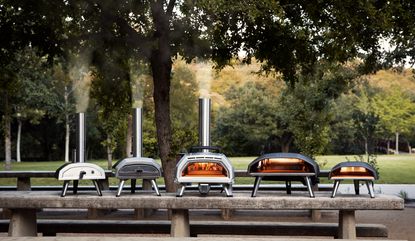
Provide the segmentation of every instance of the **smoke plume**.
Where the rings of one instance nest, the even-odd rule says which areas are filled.
[[[131,82],[132,100],[132,107],[135,108],[142,108],[143,106],[144,85],[146,76],[145,74],[146,66],[138,61],[137,62],[129,61],[129,73]]]
[[[212,77],[212,66],[208,63],[206,62],[203,62],[195,64],[196,76],[196,80],[198,81],[199,85],[199,94],[201,98],[210,98],[210,94]]]

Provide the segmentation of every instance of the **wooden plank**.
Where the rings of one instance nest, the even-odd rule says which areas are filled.
[[[338,223],[313,223],[291,222],[279,222],[237,221],[190,221],[190,232],[191,236],[202,235],[258,235],[258,230],[261,230],[261,235],[292,236],[331,236],[333,237],[338,235]],[[118,234],[122,233],[139,234],[170,234],[170,221],[164,220],[151,220],[147,221],[141,220],[72,220],[46,219],[38,219],[38,232],[48,236],[54,236],[58,233],[107,233]],[[356,224],[356,233],[358,237],[377,237],[388,238],[388,233],[387,228],[383,225],[379,224]],[[0,232],[7,232],[8,220],[0,220]]]
[[[116,237],[89,236],[87,237],[76,237],[77,241],[131,241],[248,241],[284,241],[288,240],[293,241],[310,241],[310,239],[286,238],[255,237],[244,238],[236,237],[197,237],[187,238],[181,237],[177,238],[165,237],[120,237],[116,236]],[[4,241],[58,241],[73,241],[75,237],[23,237],[15,238],[5,237],[1,239]],[[403,240],[389,240],[392,241],[405,241]],[[375,240],[364,240],[367,241],[377,241]],[[344,241],[352,241],[350,240],[344,239]],[[318,240],[317,238],[313,240]]]

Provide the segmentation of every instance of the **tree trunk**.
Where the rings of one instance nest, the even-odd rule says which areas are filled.
[[[160,0],[151,4],[152,15],[156,30],[153,37],[154,39],[154,46],[151,52],[150,60],[154,86],[153,95],[155,107],[155,117],[157,132],[157,137],[160,157],[163,168],[163,173],[167,192],[176,192],[176,187],[173,180],[175,175],[174,171],[176,163],[174,156],[171,152],[171,137],[170,100],[170,78],[172,65],[169,32],[169,15],[164,12],[163,5],[163,1]]]
[[[69,162],[69,152],[70,136],[70,128],[68,114],[66,114],[65,131],[65,162]]]
[[[10,170],[11,168],[11,119],[9,106],[8,99],[8,95],[6,91],[5,96],[5,105],[4,122],[5,126],[4,127],[5,149],[5,170]]]
[[[391,153],[389,152],[390,148],[390,141],[388,138],[387,143],[387,147],[386,154],[387,154]]]
[[[112,140],[108,135],[107,140],[107,155],[108,169],[111,170],[112,168],[112,153],[113,155],[112,146]]]
[[[22,121],[20,119],[16,120],[18,121],[18,129],[17,134],[16,151],[16,160],[17,162],[21,162],[21,155],[20,151],[21,139]]]
[[[399,132],[396,132],[395,135],[395,154],[399,154]]]
[[[284,152],[289,152],[289,149],[291,144],[293,140],[292,135],[290,134],[283,134],[281,138],[280,137],[281,143],[281,151]]]
[[[410,154],[412,154],[412,149],[410,144],[407,140],[408,152]]]
[[[364,145],[365,151],[365,155],[368,155],[369,151],[368,150],[368,142],[367,138],[364,138]]]
[[[132,120],[132,114],[128,115],[128,123],[126,145],[126,157],[131,157],[132,155],[132,134],[133,130],[132,125],[133,125]]]
[[[68,95],[69,95],[66,85],[65,87],[64,99],[65,101],[65,122],[65,162],[69,162],[69,153],[70,135],[70,127],[69,123],[68,104]]]

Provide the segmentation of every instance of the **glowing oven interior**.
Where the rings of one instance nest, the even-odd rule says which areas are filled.
[[[367,169],[363,167],[359,167],[355,166],[357,167],[342,167],[336,170],[335,169],[331,175],[332,178],[352,178],[359,177],[370,178],[374,178],[374,177],[371,172]]]
[[[255,172],[268,173],[281,173],[288,172],[286,173],[299,172],[310,172],[310,169],[308,165],[306,165],[305,161],[300,159],[294,158],[272,158],[268,159],[264,159],[258,162],[257,165],[253,165],[256,170],[252,170]]]
[[[220,163],[212,162],[194,162],[187,164],[187,166],[183,169],[182,174],[183,177],[187,176],[191,176],[195,177],[196,176],[201,176],[205,177],[206,176],[223,177],[227,177],[228,175],[226,168],[223,167]]]

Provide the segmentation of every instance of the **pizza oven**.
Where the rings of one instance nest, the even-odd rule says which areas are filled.
[[[193,183],[197,183],[199,188],[199,193],[206,195],[210,190],[211,185],[220,185],[223,189],[228,197],[232,196],[232,187],[234,180],[234,169],[229,159],[223,154],[218,152],[221,148],[210,146],[210,109],[211,101],[207,98],[201,98],[199,101],[199,142],[202,146],[192,147],[189,153],[183,155],[176,165],[176,175],[175,182],[181,186],[177,194],[178,197],[182,197],[186,187]]]
[[[312,159],[303,155],[295,153],[268,153],[270,154],[265,154],[257,158],[250,163],[248,167],[248,174],[256,178],[251,196],[255,198],[262,180],[281,181],[285,181],[287,194],[291,194],[291,181],[300,181],[307,187],[310,197],[314,197],[314,194],[311,185],[319,182],[318,176],[319,172],[319,165]]]
[[[103,196],[101,190],[98,184],[98,180],[101,180],[106,178],[104,169],[99,166],[95,164],[91,163],[85,163],[85,113],[76,113],[76,154],[73,163],[67,163],[58,168],[55,173],[55,177],[59,180],[64,181],[61,196],[64,197],[71,181],[73,182],[73,193],[76,194],[78,189],[78,184],[80,180],[91,180],[93,183],[99,196]]]
[[[133,115],[133,157],[123,159],[114,164],[115,174],[116,178],[120,179],[120,181],[117,192],[116,196],[119,197],[123,189],[126,180],[131,180],[131,193],[135,193],[136,179],[149,180],[151,183],[156,195],[160,196],[160,194],[156,181],[157,178],[161,177],[162,173],[162,168],[154,159],[150,158],[142,157],[142,108],[134,108]]]
[[[364,162],[343,162],[338,164],[332,168],[329,174],[329,179],[334,181],[334,185],[331,197],[333,198],[335,197],[339,187],[341,181],[347,180],[351,180],[354,184],[355,194],[360,195],[359,188],[360,181],[365,183],[371,198],[374,198],[374,180],[377,180],[378,178],[377,172],[374,167]]]

